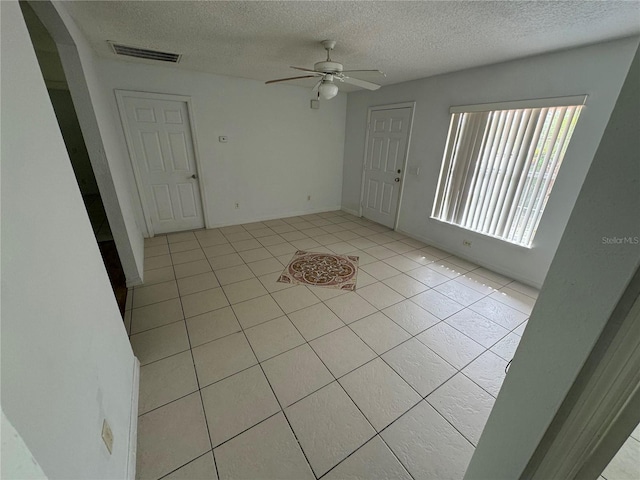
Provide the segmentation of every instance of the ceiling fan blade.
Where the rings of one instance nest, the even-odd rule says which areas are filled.
[[[290,77],[286,78],[272,80],[265,82],[265,84],[269,84],[286,81],[299,79],[310,78],[314,78],[317,76],[315,75],[307,75],[305,76]]]
[[[306,68],[300,67],[290,66],[290,68],[307,72],[311,72],[317,75],[323,75],[323,73],[321,72],[317,72],[314,70]]]
[[[383,72],[379,70],[375,69],[371,69],[367,70],[343,70],[342,73],[350,73],[361,72],[376,73],[382,75],[386,77],[386,74]]]
[[[364,88],[370,90],[376,90],[380,88],[380,85],[370,82],[345,76],[338,78],[342,81],[349,84]]]

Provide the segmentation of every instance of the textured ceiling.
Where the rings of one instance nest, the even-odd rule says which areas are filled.
[[[640,1],[529,1],[421,1],[417,2],[395,1],[299,1],[291,2],[269,1],[199,1],[78,1],[62,2],[100,56],[116,58],[107,44],[108,40],[140,47],[163,50],[183,54],[182,61],[176,67],[264,81],[297,75],[288,65],[312,68],[314,63],[324,59],[324,52],[318,41],[334,38],[338,42],[332,57],[350,69],[379,68],[388,74],[379,83],[390,84],[551,51],[632,35],[640,33]],[[313,79],[299,81],[298,85],[313,85]]]

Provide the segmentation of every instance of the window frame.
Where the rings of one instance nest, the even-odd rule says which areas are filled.
[[[450,107],[450,122],[431,211],[430,218],[466,231],[503,241],[511,245],[528,249],[533,248],[535,239],[558,174],[588,95],[570,96],[457,106]],[[553,139],[547,144],[552,122],[543,136],[536,136],[527,131],[517,147],[504,140],[504,129],[485,145],[486,138],[506,114],[505,125],[512,129],[531,125],[534,130],[545,128],[551,112],[544,109],[553,109],[553,115],[563,112],[557,117],[562,122],[569,118],[572,124],[565,126],[559,125]],[[508,204],[503,196],[500,200],[500,211],[497,205],[490,205],[486,213],[481,211],[482,224],[471,226],[470,222],[476,223],[477,207],[474,202],[486,203],[486,191],[477,191],[479,183],[484,184],[488,174],[494,178],[489,180],[490,188],[510,191],[524,181],[523,191],[514,198],[512,194]],[[536,182],[534,189],[535,200],[525,203],[519,195],[530,194],[529,183],[536,178],[536,173],[543,173],[542,183]],[[517,213],[520,207],[534,209],[527,216],[520,233],[512,228],[518,228],[522,213]],[[543,172],[537,172],[531,162],[536,158],[545,158]],[[533,152],[539,145],[552,147],[544,157]],[[514,172],[514,155],[523,159],[519,173]],[[488,152],[492,163],[483,164]],[[504,149],[498,153],[490,153],[496,147]],[[549,160],[555,156],[556,147],[561,149],[549,165]],[[470,220],[467,215],[469,209],[475,217]],[[484,112],[485,116],[464,116]],[[453,191],[449,182],[458,182]],[[509,208],[507,215],[503,217],[504,208]],[[534,215],[533,223],[529,224],[530,215]],[[453,206],[448,203],[453,201],[458,204]],[[471,184],[466,180],[471,175]],[[514,236],[519,236],[520,241],[515,240]],[[562,138],[557,135],[563,131]],[[510,129],[509,135],[514,135]]]

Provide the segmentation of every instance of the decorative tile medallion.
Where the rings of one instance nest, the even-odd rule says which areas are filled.
[[[356,284],[359,256],[342,255],[297,251],[279,278],[278,282],[294,284],[300,284],[326,287],[352,291],[356,289]]]

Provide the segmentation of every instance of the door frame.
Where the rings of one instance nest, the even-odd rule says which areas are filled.
[[[150,210],[147,201],[142,176],[135,159],[135,152],[126,115],[125,98],[130,97],[144,99],[184,102],[186,104],[190,125],[191,140],[193,145],[194,159],[197,172],[197,182],[199,187],[204,227],[209,228],[206,191],[203,177],[196,132],[195,122],[191,97],[182,95],[119,89],[114,89],[115,94],[128,152],[134,175],[138,196],[142,209],[147,231],[148,237],[154,237],[155,234],[151,220]]]
[[[398,226],[399,215],[403,198],[404,186],[406,175],[406,168],[410,150],[413,122],[415,111],[416,101],[409,101],[398,103],[381,105],[368,107],[367,116],[365,142],[364,155],[362,163],[362,170],[361,189],[358,216],[363,218],[363,208],[365,185],[365,177],[366,163],[368,151],[369,135],[371,116],[374,111],[378,111],[407,108],[410,108],[409,123],[409,130],[407,138],[407,144],[405,154],[402,163],[402,169],[401,180],[399,190],[398,202],[393,225],[393,231],[397,230]]]
[[[522,475],[521,479],[578,478],[595,478],[600,475],[637,425],[640,418],[640,269],[636,269],[634,276],[621,296],[579,374]]]

